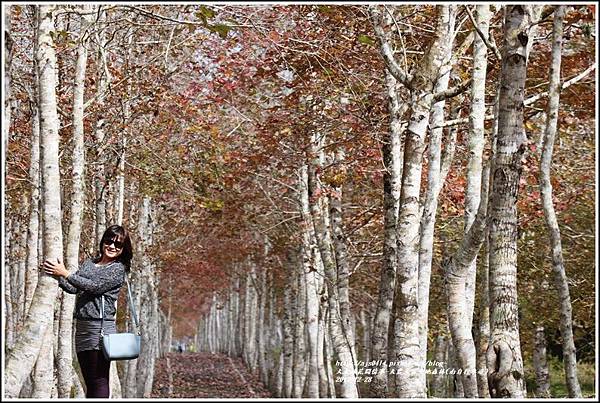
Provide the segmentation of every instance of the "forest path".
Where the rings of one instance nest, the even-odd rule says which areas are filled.
[[[196,353],[188,352],[180,353],[174,352],[167,354],[165,358],[157,358],[155,369],[155,374],[152,394],[152,398],[260,398],[271,397],[271,394],[258,378],[247,369],[240,358],[229,357],[225,354],[201,352]]]

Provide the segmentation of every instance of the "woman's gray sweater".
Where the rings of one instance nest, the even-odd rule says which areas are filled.
[[[75,273],[70,274],[67,278],[59,277],[59,286],[68,293],[77,294],[75,303],[74,318],[82,320],[100,320],[102,303],[101,296],[104,295],[104,320],[115,320],[116,309],[115,305],[120,289],[124,282],[125,278],[125,267],[121,262],[115,261],[103,266],[98,266],[90,259],[86,259]]]

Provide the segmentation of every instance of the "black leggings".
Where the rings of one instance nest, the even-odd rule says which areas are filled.
[[[87,390],[86,395],[87,398],[109,398],[109,376],[110,362],[106,360],[101,350],[85,350],[77,353],[77,356],[86,385]]]

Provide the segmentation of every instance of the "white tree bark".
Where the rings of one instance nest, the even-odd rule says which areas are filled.
[[[292,397],[293,377],[292,369],[293,361],[293,344],[294,342],[292,330],[293,319],[291,287],[289,285],[284,289],[283,304],[283,318],[282,322],[283,342],[282,348],[283,354],[283,386],[282,397],[287,398]]]
[[[464,392],[462,380],[462,373],[458,373],[459,367],[456,351],[451,340],[447,344],[447,359],[448,367],[450,370],[449,375],[446,376],[447,386],[446,385],[447,394],[446,398],[464,398]]]
[[[32,126],[31,147],[29,177],[32,185],[31,192],[29,218],[29,224],[27,230],[27,258],[24,289],[24,315],[26,316],[28,312],[38,280],[39,272],[39,257],[38,250],[40,226],[40,191],[41,187],[40,172],[40,127],[38,101],[34,95],[32,102]],[[34,86],[37,90],[37,82]]]
[[[327,371],[328,387],[328,397],[332,398],[336,398],[335,376],[332,365],[333,353],[332,343],[331,336],[329,314],[329,309],[323,323],[324,325],[324,350],[325,348],[324,360],[326,364]]]
[[[535,397],[540,398],[547,398],[551,397],[550,392],[550,386],[549,371],[546,353],[546,340],[545,331],[543,326],[537,326],[535,329],[534,343],[533,358],[533,365],[535,372],[536,383],[535,392]]]
[[[383,262],[379,287],[379,292],[372,335],[371,354],[374,360],[388,361],[388,333],[396,280],[397,262],[397,256],[396,225],[398,216],[402,170],[403,148],[401,140],[402,128],[401,117],[408,107],[408,103],[401,103],[399,98],[397,81],[387,68],[385,70],[386,93],[388,100],[388,112],[390,116],[389,129],[382,144],[383,164],[385,168],[383,179],[384,187],[384,197],[383,201],[384,215],[384,229]],[[389,392],[388,387],[388,373],[385,367],[380,367],[369,386],[369,393],[375,397],[387,397]],[[386,22],[391,24],[391,16],[386,14]]]
[[[7,243],[5,259],[6,259],[6,274],[5,272],[6,286],[4,296],[6,304],[6,328],[10,349],[14,345],[14,341],[16,330],[17,321],[16,314],[16,303],[15,299],[16,279],[16,262],[19,248],[18,243],[18,235],[20,231],[20,224],[16,213],[12,213],[15,217],[10,220],[10,225],[8,228],[7,238],[9,238],[9,242]]]
[[[306,295],[305,282],[301,264],[296,266],[294,275],[295,287],[294,285],[295,295],[294,330],[293,329],[294,344],[293,375],[294,373],[292,396],[294,398],[302,398],[305,378],[305,368],[306,364],[305,359],[306,354],[305,337]]]
[[[325,347],[325,340],[327,336],[327,330],[326,323],[328,315],[328,302],[327,288],[324,279],[324,269],[322,260],[314,237],[312,237],[312,256],[315,267],[316,273],[315,277],[318,295],[320,299],[318,313],[318,333],[317,344],[318,356],[319,378],[319,397],[335,397],[330,392],[330,384],[334,381],[330,378],[331,374],[328,371],[332,365],[327,357],[327,353]]]
[[[258,316],[256,337],[257,351],[257,362],[260,378],[263,383],[266,384],[268,380],[267,363],[266,355],[267,351],[266,340],[268,329],[266,322],[267,287],[266,280],[267,279],[266,268],[261,268],[257,276],[258,278],[257,284],[259,288],[258,299]],[[265,257],[268,253],[268,239],[265,239]],[[224,340],[225,335],[221,335],[221,340]]]
[[[73,397],[77,399],[84,399],[85,397],[85,393],[80,375],[76,372],[78,371],[73,370],[72,372],[73,376],[72,383],[73,381],[74,390]]]
[[[458,378],[462,380],[465,397],[478,397],[479,393],[477,386],[476,365],[476,351],[471,332],[475,290],[476,256],[484,236],[483,230],[478,232],[479,239],[475,239],[468,233],[475,219],[475,213],[480,206],[482,175],[482,157],[484,142],[485,86],[487,61],[486,54],[487,48],[478,34],[474,39],[473,73],[471,92],[470,134],[469,141],[469,159],[467,165],[467,188],[465,194],[465,233],[463,241],[463,245],[472,250],[475,255],[469,254],[465,261],[469,267],[454,268],[451,273],[447,273],[447,286],[449,322],[453,343],[458,361],[464,373]],[[488,31],[489,11],[487,5],[478,6],[477,25],[486,37]],[[474,247],[466,246],[465,241],[470,237]],[[434,128],[441,125],[435,123]],[[457,253],[465,253],[464,250]]]
[[[469,301],[465,297],[466,291],[465,284],[469,277],[469,271],[472,267],[485,236],[489,172],[489,167],[486,167],[482,175],[480,188],[482,192],[476,218],[465,235],[459,248],[448,262],[444,264],[446,271],[445,275],[446,289],[448,300],[448,321],[458,363],[463,372],[461,376],[464,396],[468,398],[477,398],[478,394],[476,370],[476,351],[471,329],[471,323],[468,318],[470,309],[468,305]]]
[[[497,146],[493,164],[491,198],[489,210],[490,230],[490,321],[491,331],[490,342],[487,353],[488,377],[491,397],[501,397],[520,398],[524,397],[524,375],[519,333],[517,281],[517,203],[522,157],[525,150],[527,140],[523,128],[523,107],[528,49],[532,42],[530,30],[535,20],[535,6],[510,5],[505,7],[504,38],[500,83]]]
[[[15,234],[15,240],[18,242],[14,244],[17,253],[13,262],[14,266],[14,286],[11,286],[14,317],[17,331],[19,331],[25,321],[24,310],[24,292],[27,262],[26,248],[28,237],[28,231],[24,228]],[[24,225],[27,221],[27,215],[28,211],[27,204],[28,200],[26,196],[21,195],[22,203],[18,208],[19,214],[18,222]]]
[[[121,132],[121,153],[119,161],[117,181],[118,181],[118,188],[116,206],[116,221],[118,225],[122,225],[124,213],[125,185],[125,168],[126,150],[130,133],[130,119],[131,115],[130,106],[130,99],[126,96],[123,100],[123,123],[126,129]],[[133,34],[128,36],[128,45],[126,57],[126,66],[129,67],[129,62],[131,54],[133,39]],[[130,80],[127,86],[127,93],[132,94],[132,85]]]
[[[343,331],[351,352],[352,357],[356,362],[357,358],[355,348],[355,334],[349,294],[349,282],[350,270],[348,266],[347,247],[347,243],[343,225],[342,197],[343,193],[343,184],[335,182],[331,185],[331,192],[329,192],[329,198],[331,235],[337,270],[337,286],[339,301],[339,313]],[[338,168],[338,174],[342,177],[346,177],[345,156],[344,148],[338,148],[335,152],[333,160]]]
[[[334,250],[328,230],[328,219],[327,210],[323,205],[326,200],[322,197],[317,171],[321,165],[321,160],[320,156],[323,139],[315,132],[311,141],[311,153],[308,172],[308,184],[311,201],[310,209],[319,250],[324,267],[328,290],[328,298],[330,316],[329,321],[333,347],[341,364],[344,380],[340,386],[342,397],[358,398],[355,369],[355,358],[352,354],[352,347],[345,331],[339,305],[340,301],[337,284],[337,268],[332,251]]]
[[[447,341],[444,336],[438,335],[435,339],[434,353],[433,357],[436,363],[443,363],[443,368],[434,367],[431,371],[435,370],[431,377],[431,396],[439,398],[446,397],[446,377],[443,372],[438,369],[442,369],[447,368],[447,361],[446,357],[447,347]]]
[[[308,369],[307,378],[308,387],[307,398],[319,398],[319,345],[318,341],[319,335],[319,300],[316,262],[312,260],[313,252],[312,244],[314,236],[311,230],[312,226],[310,214],[310,210],[308,188],[308,175],[307,166],[303,165],[300,171],[299,178],[298,189],[300,209],[303,221],[302,234],[302,249],[303,277],[305,282],[306,294],[306,325],[308,344]]]
[[[7,6],[4,10],[4,19],[5,39],[4,46],[5,50],[4,55],[4,113],[3,136],[3,149],[8,150],[8,140],[10,135],[12,108],[12,93],[11,88],[13,49],[14,41],[12,37],[11,20],[11,7]]]
[[[104,39],[105,31],[100,32],[96,31],[94,34],[98,46],[97,51],[97,56],[98,74],[96,80],[98,84],[96,91],[96,103],[99,111],[100,111],[94,126],[95,150],[96,151],[95,160],[96,166],[94,174],[95,204],[96,244],[98,244],[106,227],[106,195],[108,187],[108,182],[106,178],[105,164],[105,137],[104,128],[106,121],[104,117],[105,111],[103,110],[108,87],[110,83],[111,79],[109,71]],[[107,15],[100,4],[98,12],[100,17]]]
[[[481,270],[477,278],[480,296],[478,306],[479,316],[478,325],[476,331],[477,365],[477,378],[478,394],[480,398],[490,398],[487,376],[486,352],[488,347],[490,334],[489,299],[489,230],[486,229],[484,244],[484,251],[481,255]]]
[[[39,9],[38,51],[36,55],[39,70],[40,126],[43,188],[42,192],[44,208],[44,243],[45,259],[53,260],[62,259],[63,254],[60,191],[60,176],[58,158],[59,139],[58,134],[58,119],[56,97],[56,57],[51,33],[54,29],[53,14],[55,7],[42,5]],[[43,336],[52,322],[57,292],[56,281],[42,273],[35,291],[23,331],[19,335],[14,347],[7,355],[5,371],[5,396],[11,398],[17,397],[26,377],[31,371],[35,363],[43,341]]]
[[[426,386],[426,378],[425,363],[427,359],[428,343],[428,322],[430,283],[433,249],[434,232],[438,200],[445,178],[442,172],[442,155],[441,151],[443,130],[442,125],[445,119],[444,109],[446,102],[442,100],[433,104],[431,109],[430,124],[431,129],[429,143],[428,179],[426,193],[420,220],[419,256],[418,261],[418,293],[419,327],[420,358],[422,369],[419,373],[421,377],[420,383]],[[439,77],[434,88],[436,93],[447,90],[452,66],[452,50],[455,33],[456,10],[452,8],[449,14],[448,29],[449,37],[445,45],[445,54]]]
[[[136,382],[137,372],[137,360],[128,360],[124,366],[124,380],[122,390],[122,394],[124,398],[132,398],[137,397],[137,386]],[[136,309],[139,318],[141,318],[140,311],[137,307],[140,307],[140,287],[139,273],[132,269],[132,273],[129,279],[129,285],[131,289],[133,304]],[[132,313],[129,311],[129,316],[127,322],[126,321],[128,331],[133,332],[137,332],[140,328],[135,326]],[[128,310],[129,308],[129,302],[128,304]]]
[[[360,343],[361,358],[365,363],[370,361],[370,326],[370,319],[367,312],[365,312],[365,309],[361,309],[359,315],[359,320],[362,331],[362,337]]]
[[[148,250],[153,243],[153,235],[155,224],[155,219],[150,197],[144,196],[142,202],[138,224],[138,238],[140,262],[139,270],[140,274],[139,278],[140,284],[139,292],[141,299],[139,314],[140,332],[142,337],[140,354],[137,360],[136,376],[137,380],[137,397],[150,397],[154,375],[154,365],[158,350],[158,299],[156,288],[157,277],[152,263],[148,254]]]
[[[464,232],[467,233],[474,220],[480,201],[483,152],[485,142],[484,135],[484,127],[486,106],[485,105],[485,85],[487,70],[487,47],[480,34],[476,34],[474,39],[473,48],[473,68],[471,92],[471,110],[469,116],[469,135],[468,146],[469,154],[466,177],[467,185],[465,196],[465,219]],[[476,259],[469,268],[465,285],[466,291],[465,296],[467,300],[467,322],[472,323],[473,316],[476,282]],[[489,31],[489,23],[491,16],[489,5],[483,4],[476,7],[477,13],[475,19],[478,28],[482,35],[487,39]]]
[[[11,250],[13,234],[13,220],[9,219],[6,228],[7,228],[6,235],[5,264],[7,268],[5,272],[4,279],[5,288],[2,296],[4,301],[2,305],[3,309],[3,314],[5,319],[4,324],[4,328],[5,342],[7,350],[11,350],[14,346],[15,330],[15,324],[13,310],[11,283],[11,272],[9,268],[10,258],[12,255]]]
[[[85,162],[84,129],[84,102],[85,80],[87,61],[87,39],[86,35],[90,22],[90,16],[83,14],[80,18],[80,36],[77,51],[77,60],[75,68],[75,78],[73,92],[73,134],[72,169],[72,184],[70,218],[67,239],[65,265],[72,272],[77,271],[79,264],[79,253],[85,195],[85,182],[84,178]],[[62,292],[61,301],[59,338],[57,356],[58,396],[62,398],[70,397],[72,382],[72,320],[75,301],[75,295]],[[84,5],[82,10],[87,11],[90,6]]]
[[[43,342],[32,375],[32,390],[31,397],[38,399],[50,399],[54,385],[54,347],[55,337],[54,326],[49,326],[46,331],[43,337]]]
[[[450,20],[453,13],[450,6],[437,6],[438,15],[437,20],[436,37],[421,62],[411,93],[411,118],[407,129],[404,156],[404,165],[400,203],[401,207],[398,219],[397,231],[398,253],[397,257],[398,267],[396,290],[396,312],[394,324],[395,339],[393,359],[400,362],[396,379],[396,396],[401,397],[426,397],[423,373],[425,364],[421,359],[421,352],[419,340],[418,276],[419,262],[419,238],[420,218],[419,201],[424,143],[433,97],[434,84],[447,51],[447,41],[450,34]]]
[[[563,21],[565,13],[565,6],[557,6],[554,15],[553,31],[552,62],[550,70],[549,96],[547,110],[547,117],[540,166],[540,188],[541,196],[547,228],[550,236],[550,242],[552,253],[552,264],[555,286],[558,291],[560,303],[560,327],[562,339],[563,355],[565,374],[569,397],[574,398],[582,398],[577,372],[576,348],[574,344],[572,324],[572,309],[567,276],[562,253],[561,234],[553,204],[551,178],[550,171],[554,144],[556,135],[559,109],[560,87],[560,68],[561,64]]]

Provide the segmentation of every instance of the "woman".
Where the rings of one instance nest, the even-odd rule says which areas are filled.
[[[115,303],[126,275],[129,271],[132,257],[132,244],[127,230],[118,225],[113,225],[106,229],[100,243],[98,256],[92,259],[86,259],[75,273],[70,273],[60,260],[56,263],[45,260],[44,269],[46,273],[57,277],[61,288],[70,294],[77,294],[76,298],[74,316],[76,320],[75,345],[77,356],[86,385],[86,398],[109,398],[109,374],[110,362],[104,358],[101,348],[101,319],[102,295],[104,295],[104,334],[116,333],[115,315],[116,311]]]

